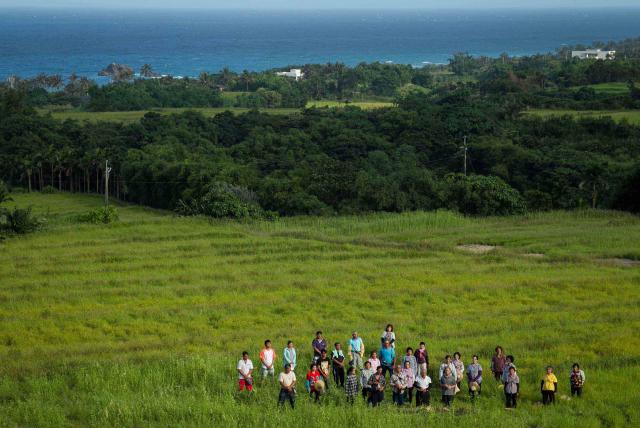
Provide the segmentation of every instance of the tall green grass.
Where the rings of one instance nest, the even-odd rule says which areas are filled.
[[[271,222],[238,222],[176,217],[169,213],[132,206],[119,206],[121,222],[109,225],[74,224],[73,217],[100,204],[98,196],[15,194],[15,205],[30,205],[49,220],[44,231],[0,243],[0,414],[5,425],[40,426],[69,425],[122,426],[331,425],[392,426],[427,424],[470,426],[637,426],[640,422],[638,408],[640,373],[640,268],[611,264],[612,258],[640,259],[640,218],[628,214],[599,211],[556,212],[506,218],[468,218],[449,212],[390,214],[327,218],[286,218]],[[498,343],[515,356],[523,385],[518,411],[505,412],[500,391],[487,373],[482,398],[474,405],[461,393],[452,412],[442,412],[435,388],[433,413],[386,407],[374,410],[345,404],[342,395],[333,389],[321,406],[312,405],[300,388],[296,411],[276,409],[277,387],[273,384],[259,386],[251,398],[236,393],[235,363],[245,348],[257,364],[261,341],[270,337],[279,354],[289,338],[297,344],[302,368],[310,359],[310,343],[316,328],[324,330],[329,341],[346,341],[352,329],[360,331],[369,350],[377,347],[379,334],[388,321],[396,325],[399,349],[426,340],[434,367],[444,354],[460,350],[466,363],[475,352],[488,373],[490,354]],[[586,394],[581,400],[561,401],[553,408],[538,407],[540,378],[546,365],[555,365],[562,394],[569,394],[567,372],[574,361],[580,362],[587,374]],[[486,254],[471,254],[455,249],[459,244],[494,244],[498,248]]]

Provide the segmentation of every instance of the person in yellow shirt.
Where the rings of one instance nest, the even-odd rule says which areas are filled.
[[[553,373],[553,369],[550,365],[546,369],[546,373],[543,377],[541,381],[541,388],[543,403],[545,405],[550,404],[555,402],[555,394],[557,391],[557,384],[558,382],[556,377]]]

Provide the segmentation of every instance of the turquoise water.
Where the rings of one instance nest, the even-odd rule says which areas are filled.
[[[26,77],[42,72],[68,74],[73,72],[95,78],[99,70],[111,62],[127,63],[136,69],[148,62],[159,72],[179,76],[196,76],[202,71],[216,71],[226,66],[234,70],[262,70],[286,65],[340,61],[352,65],[362,61],[386,61],[416,65],[427,63],[444,63],[454,52],[465,51],[475,55],[496,56],[503,52],[520,55],[551,51],[564,44],[590,43],[597,40],[613,40],[640,36],[640,8],[628,9],[537,10],[533,11],[503,10],[463,12],[458,11],[308,12],[192,11],[59,11],[0,10],[0,79],[15,74]]]

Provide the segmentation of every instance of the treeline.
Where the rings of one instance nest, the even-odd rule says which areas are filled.
[[[640,128],[604,119],[586,119],[577,122],[568,117],[551,119],[521,118],[513,111],[514,98],[483,94],[476,85],[447,85],[428,94],[411,92],[399,101],[399,107],[365,112],[357,108],[335,109],[310,109],[291,116],[268,115],[254,111],[240,115],[224,113],[208,119],[195,111],[169,117],[150,112],[138,123],[127,125],[110,123],[82,124],[73,121],[57,122],[32,111],[18,91],[3,90],[0,115],[0,178],[13,185],[39,191],[49,186],[71,192],[103,192],[104,161],[108,159],[112,167],[110,193],[121,199],[191,214],[201,213],[236,217],[304,214],[323,215],[377,211],[429,210],[447,208],[474,215],[510,214],[531,210],[586,207],[615,207],[632,209],[640,162]],[[467,176],[463,175],[462,139],[466,134],[469,144]]]

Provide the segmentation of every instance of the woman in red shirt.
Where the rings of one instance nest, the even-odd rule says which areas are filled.
[[[306,376],[306,383],[307,389],[311,395],[315,395],[315,402],[319,401],[319,396],[320,394],[315,387],[317,382],[322,380],[322,375],[318,370],[316,364],[310,364],[310,370]]]

